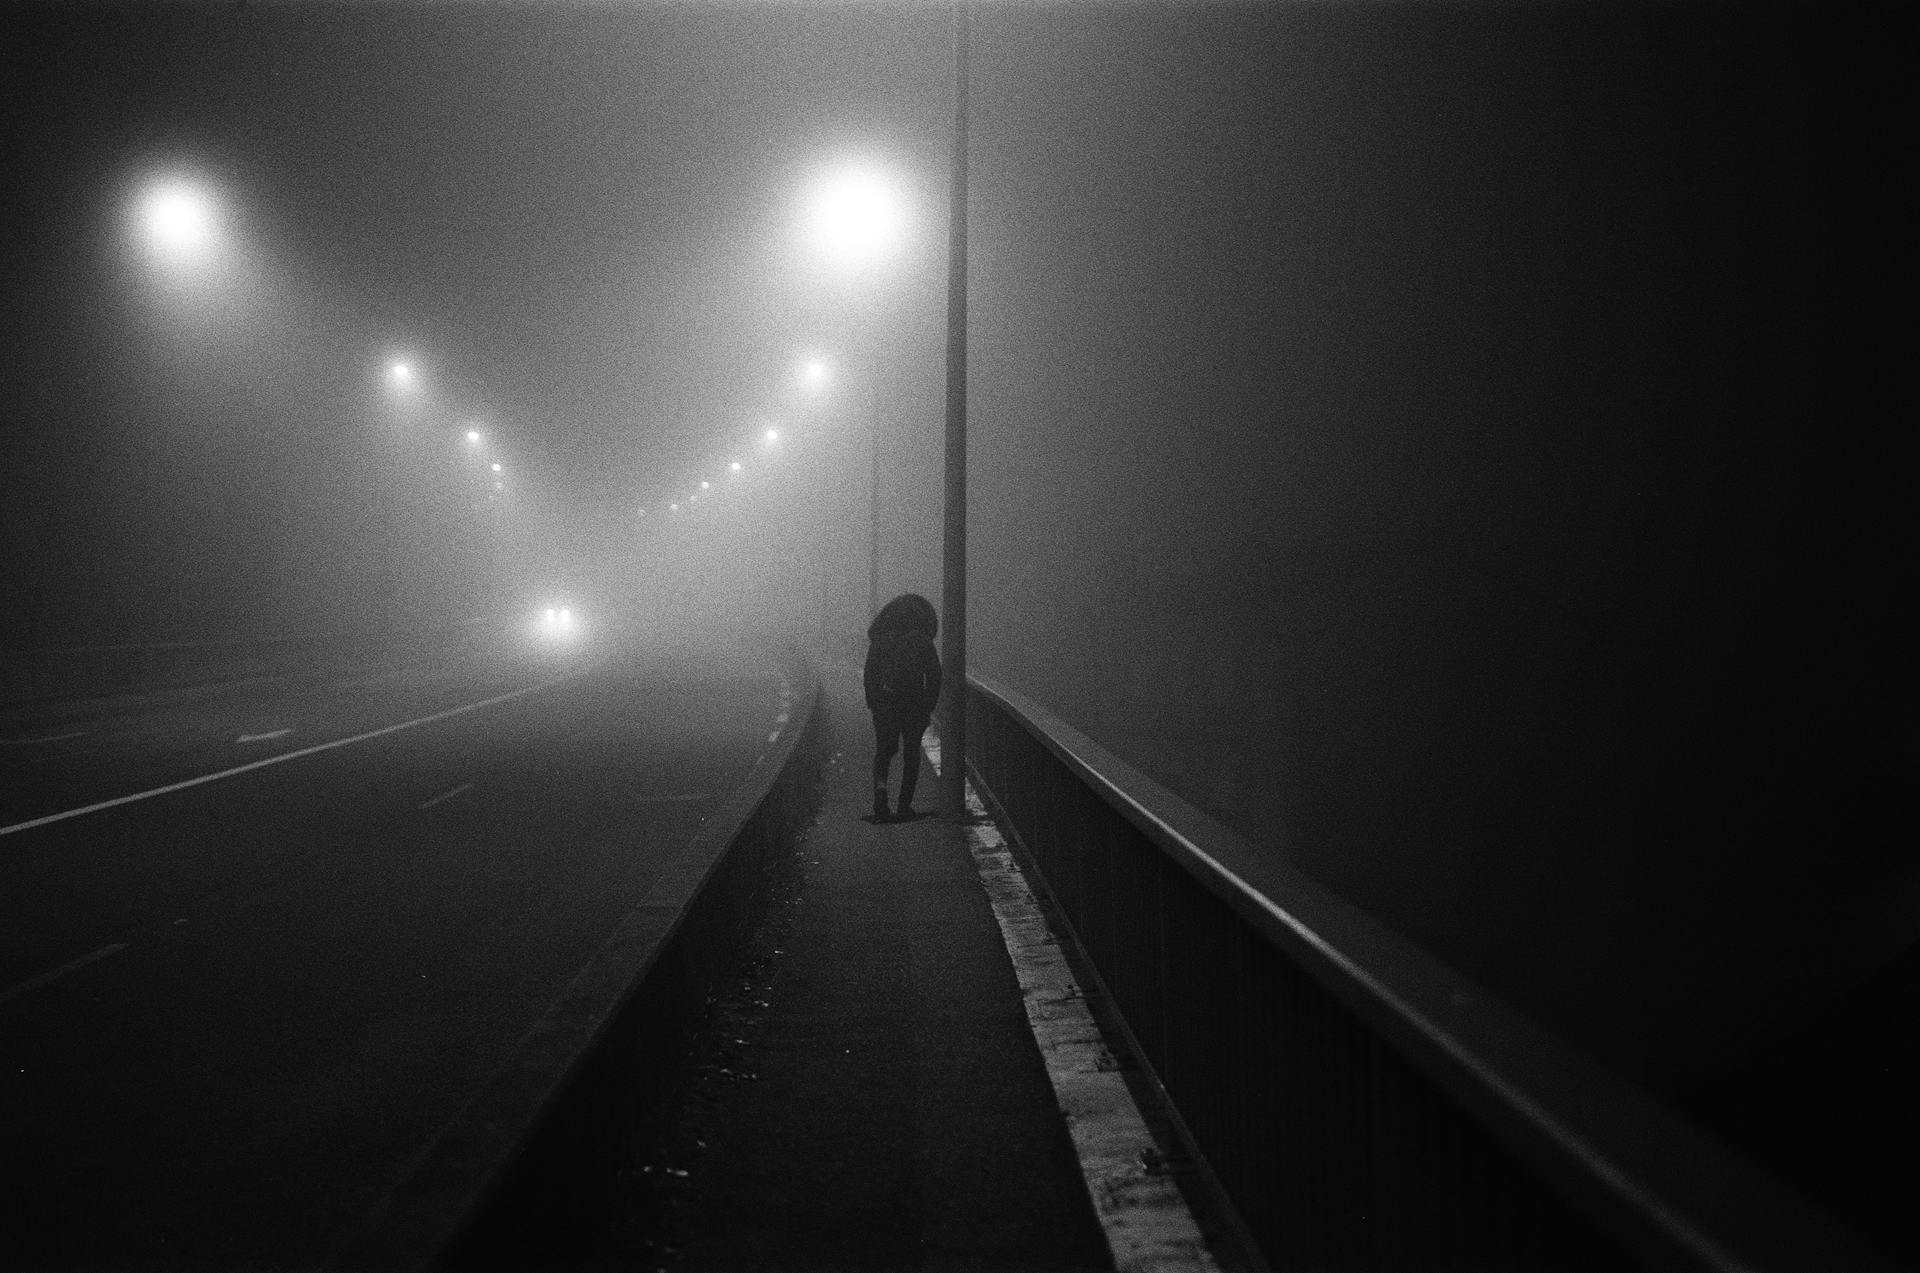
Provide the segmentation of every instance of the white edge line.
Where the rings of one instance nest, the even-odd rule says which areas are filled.
[[[62,976],[128,948],[126,942],[112,944],[73,960],[66,964],[19,983],[0,992],[0,1003],[5,1003],[43,987]]]
[[[0,745],[18,746],[40,744],[86,736],[89,731],[82,730],[47,736],[28,738],[14,738],[0,739]]]
[[[417,810],[425,810],[462,793],[474,787],[474,782],[466,782],[423,802],[416,806]]]
[[[401,723],[275,755],[224,770],[34,819],[0,828],[0,836],[8,835],[125,804],[185,789],[298,758],[422,725],[506,701],[559,684],[571,677],[561,677]]]
[[[284,736],[293,732],[291,728],[283,728],[257,734],[244,734],[236,738],[236,743],[247,743],[268,740]]]

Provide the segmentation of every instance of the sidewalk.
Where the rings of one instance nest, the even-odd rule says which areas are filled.
[[[777,897],[749,986],[720,1010],[721,1055],[710,1054],[680,1130],[686,1174],[667,1232],[680,1250],[660,1253],[659,1266],[682,1270],[1089,1270],[1113,1267],[1067,1130],[1025,1013],[1019,985],[960,825],[936,818],[876,825],[870,819],[870,728],[851,678],[842,672],[828,684],[834,735],[821,814],[798,856],[801,877]],[[934,808],[937,782],[924,764],[917,808]]]

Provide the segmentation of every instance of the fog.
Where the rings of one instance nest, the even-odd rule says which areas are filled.
[[[1911,944],[1920,915],[1911,855],[1884,837],[1909,703],[1889,618],[1907,556],[1889,433],[1908,394],[1879,304],[1906,268],[1890,174],[1906,97],[1887,20],[1856,10],[1394,4],[981,6],[974,21],[970,224],[970,615],[973,662],[1626,1072],[1673,1094],[1732,1071]],[[844,651],[865,625],[869,532],[877,532],[880,591],[938,595],[951,30],[940,6],[13,7],[4,18],[6,183],[6,648],[430,627],[565,602],[651,630],[717,623]],[[793,226],[806,182],[848,156],[897,174],[904,213],[897,253],[838,274],[808,258]],[[218,193],[217,251],[184,274],[155,259],[132,209],[153,174],[184,172]]]

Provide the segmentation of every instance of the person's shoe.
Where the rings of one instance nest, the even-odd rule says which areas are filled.
[[[889,820],[887,793],[886,787],[876,787],[873,798],[872,809],[873,817],[876,822],[884,822]]]
[[[910,803],[902,802],[897,806],[894,819],[902,821],[911,821],[917,816]]]

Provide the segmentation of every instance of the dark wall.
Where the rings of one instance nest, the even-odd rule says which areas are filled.
[[[1907,287],[1906,205],[1893,182],[1908,106],[1891,11],[1677,6],[1323,6],[990,11],[977,26],[972,406],[975,660],[1619,1066],[1673,1091],[1738,1062],[1914,939],[1911,856],[1873,830],[1890,813],[1911,700],[1890,619],[1908,570],[1896,423],[1912,413],[1892,305]]]

